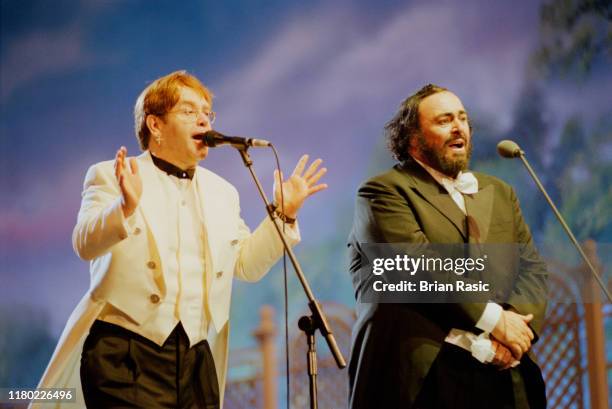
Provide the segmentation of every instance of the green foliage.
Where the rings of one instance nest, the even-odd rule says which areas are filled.
[[[540,21],[541,27],[541,46],[535,54],[533,60],[537,68],[546,74],[569,76],[574,74],[579,78],[586,78],[591,71],[594,64],[599,58],[610,60],[612,56],[612,3],[608,0],[552,0],[541,7]]]
[[[562,169],[559,164],[554,170],[554,182],[559,192],[559,207],[567,222],[574,232],[578,240],[584,240],[590,238],[600,242],[608,242],[612,239],[610,235],[612,220],[612,154],[612,140],[611,121],[607,115],[600,122],[591,132],[586,132],[579,118],[572,118],[567,122],[555,155],[555,161],[564,164]],[[547,229],[547,236],[551,236],[556,229],[549,225]],[[549,219],[549,224],[557,222]]]
[[[49,332],[47,327],[48,317],[41,311],[36,311],[29,307],[19,307],[4,305],[0,307],[0,387],[15,387],[32,388],[36,386],[51,356],[56,340]]]

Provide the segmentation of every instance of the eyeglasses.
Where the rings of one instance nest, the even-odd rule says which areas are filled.
[[[175,110],[169,111],[168,110],[167,114],[173,113],[177,113],[185,118],[195,122],[197,121],[200,115],[203,114],[206,116],[210,124],[214,124],[216,117],[216,113],[213,111],[206,111],[202,112],[191,108],[183,108]]]

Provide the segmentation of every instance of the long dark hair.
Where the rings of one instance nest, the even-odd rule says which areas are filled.
[[[427,84],[418,91],[404,100],[401,104],[397,112],[389,122],[387,122],[384,128],[388,147],[395,158],[399,161],[405,161],[410,157],[409,154],[410,141],[420,129],[419,120],[419,106],[422,100],[429,96],[440,92],[447,91],[447,89],[433,84]]]

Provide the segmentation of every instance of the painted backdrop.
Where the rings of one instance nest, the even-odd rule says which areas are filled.
[[[551,255],[567,254],[570,262],[576,258],[520,163],[499,158],[494,149],[498,140],[511,137],[521,144],[581,240],[590,237],[606,244],[611,238],[612,83],[609,3],[573,0],[493,2],[485,0],[449,1],[221,1],[91,1],[1,0],[0,53],[0,386],[33,386],[41,374],[68,315],[88,286],[88,266],[72,252],[70,238],[79,205],[83,177],[90,164],[111,158],[119,145],[126,145],[130,154],[139,153],[131,115],[136,96],[151,80],[177,69],[186,69],[200,77],[215,93],[214,108],[219,115],[215,128],[225,133],[270,139],[278,147],[286,173],[303,152],[323,158],[329,170],[326,181],[331,187],[308,202],[300,216],[303,242],[297,251],[317,296],[352,306],[353,296],[347,271],[344,241],[350,229],[355,191],[361,180],[392,165],[381,132],[402,99],[428,82],[453,89],[463,100],[475,124],[473,168],[498,175],[516,187],[539,244]],[[256,285],[235,284],[232,312],[233,327],[232,348],[254,344],[250,335],[261,303],[282,307],[282,274],[278,268]],[[255,190],[236,152],[227,147],[212,150],[203,165],[229,179],[240,190],[245,221],[254,228],[264,214]],[[270,192],[273,157],[269,151],[253,151],[256,169]],[[305,308],[305,299],[290,272],[290,316],[295,316]]]

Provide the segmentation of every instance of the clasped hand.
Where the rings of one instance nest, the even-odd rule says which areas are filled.
[[[534,338],[534,334],[527,324],[533,319],[533,314],[523,315],[507,310],[503,310],[499,320],[492,334],[494,338],[509,349],[516,360],[520,360],[523,354],[527,352],[531,346],[531,342]]]

